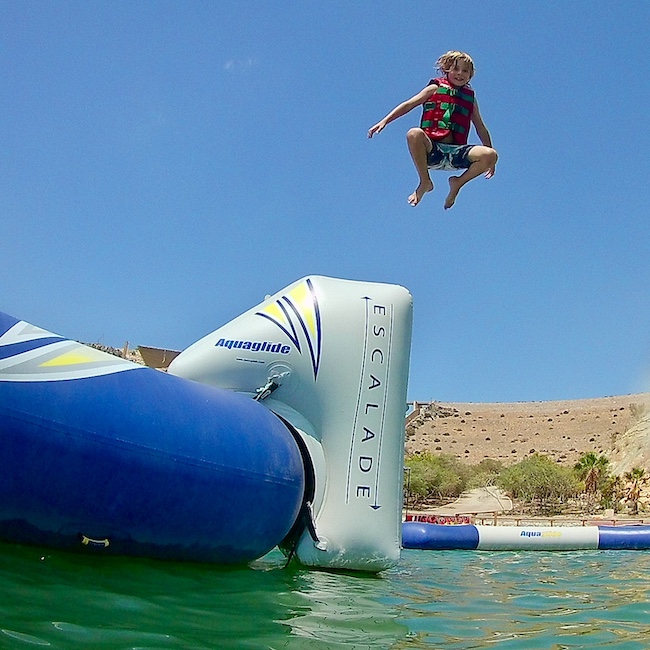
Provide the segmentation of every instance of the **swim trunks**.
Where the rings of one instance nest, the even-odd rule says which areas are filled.
[[[470,168],[471,162],[467,159],[468,152],[476,145],[471,145],[467,144],[463,145],[450,144],[446,143],[432,142],[433,146],[427,160],[429,169],[445,171]]]

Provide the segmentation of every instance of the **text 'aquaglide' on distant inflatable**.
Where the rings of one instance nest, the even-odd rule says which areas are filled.
[[[0,313],[0,437],[4,449],[0,479],[0,538],[12,541],[110,553],[229,563],[249,562],[278,545],[307,565],[377,571],[396,564],[400,553],[404,421],[412,313],[411,295],[402,287],[313,276],[298,281],[180,353],[165,374],[115,357]]]

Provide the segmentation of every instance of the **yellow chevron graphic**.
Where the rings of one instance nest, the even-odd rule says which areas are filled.
[[[273,302],[265,306],[261,311],[273,320],[286,326],[289,326],[289,322],[287,319],[285,314],[279,306],[277,302]]]
[[[268,319],[280,328],[295,346],[297,351],[301,354],[305,351],[301,339],[306,342],[310,359],[314,372],[314,379],[317,376],[321,358],[322,337],[320,314],[317,297],[310,279],[306,279],[276,300],[265,305],[255,314]]]
[[[306,283],[302,283],[289,292],[287,295],[294,303],[297,307],[307,326],[312,337],[316,335],[316,324],[313,298]]]
[[[98,358],[85,355],[76,351],[71,351],[53,358],[39,365],[39,367],[55,367],[77,365],[96,362]]]

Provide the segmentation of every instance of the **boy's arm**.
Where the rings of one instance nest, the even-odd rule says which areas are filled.
[[[489,132],[482,118],[477,102],[475,102],[474,108],[471,119],[474,125],[482,144],[487,147],[493,148],[491,137]],[[495,172],[495,166],[493,166],[485,172],[486,178],[491,178]]]
[[[404,115],[411,111],[415,107],[424,103],[428,97],[435,93],[436,89],[438,88],[438,84],[430,84],[417,94],[409,99],[403,102],[396,107],[381,120],[369,129],[368,134],[369,139],[383,130],[387,124]]]
[[[480,113],[479,107],[477,102],[475,102],[471,118],[473,124],[474,124],[477,134],[483,145],[492,148],[492,142],[490,134],[484,122]]]

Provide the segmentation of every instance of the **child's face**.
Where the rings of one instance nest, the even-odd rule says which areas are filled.
[[[472,74],[472,68],[469,63],[462,61],[457,61],[452,69],[447,72],[447,79],[455,86],[462,86],[466,84],[470,81]]]

